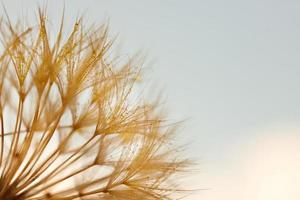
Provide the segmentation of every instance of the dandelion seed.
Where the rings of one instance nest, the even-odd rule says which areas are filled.
[[[18,25],[14,26],[9,20],[3,21],[0,28],[3,50],[0,56],[0,125],[1,129],[0,146],[0,199],[10,200],[69,199],[130,199],[135,200],[146,199],[169,199],[176,189],[170,183],[169,178],[180,169],[186,166],[186,161],[177,160],[172,150],[166,148],[173,128],[168,129],[159,113],[155,104],[129,101],[135,82],[141,80],[140,68],[133,67],[129,62],[122,65],[118,65],[106,55],[112,44],[108,37],[107,25],[92,29],[85,29],[81,20],[76,21],[70,34],[65,36],[63,19],[55,41],[51,44],[44,11],[39,10],[38,27],[34,26],[23,30]]]

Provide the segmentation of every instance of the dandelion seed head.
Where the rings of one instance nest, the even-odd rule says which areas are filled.
[[[160,112],[156,103],[147,102],[143,99],[133,101],[132,94],[136,84],[142,80],[140,63],[132,57],[126,63],[118,63],[109,53],[113,47],[108,35],[108,25],[103,25],[98,27],[84,28],[82,19],[76,21],[68,33],[64,31],[63,18],[60,24],[60,30],[55,36],[50,34],[47,22],[46,12],[39,9],[37,25],[23,28],[19,24],[14,25],[8,20],[1,21],[0,36],[3,48],[0,54],[0,191],[0,199],[10,200],[69,199],[150,199],[168,199],[177,190],[171,183],[171,177],[182,168],[187,167],[187,162],[179,159],[172,149],[168,148],[169,141],[174,129],[166,124]],[[55,39],[50,41],[50,36]]]

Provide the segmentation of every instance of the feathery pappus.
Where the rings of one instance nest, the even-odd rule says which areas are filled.
[[[75,21],[72,29],[66,34],[63,16],[58,28],[58,33],[54,35],[50,33],[45,11],[39,9],[36,25],[25,27],[20,23],[13,24],[7,16],[1,19],[0,34],[2,43],[0,57],[0,196],[0,200],[67,200],[71,199],[132,200],[144,200],[169,199],[179,189],[171,180],[173,175],[187,167],[187,161],[179,158],[174,147],[170,144],[175,128],[166,124],[166,120],[158,108],[157,103],[149,103],[142,99],[133,101],[131,97],[136,83],[140,79],[141,73],[140,63],[134,58],[120,64],[110,57],[113,42],[109,38],[107,25],[85,27],[81,18]]]

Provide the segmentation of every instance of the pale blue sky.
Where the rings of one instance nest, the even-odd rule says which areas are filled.
[[[60,17],[64,1],[68,18],[74,17],[83,12],[89,22],[102,22],[109,18],[112,34],[119,34],[119,39],[122,43],[124,53],[132,54],[139,49],[143,49],[147,52],[149,60],[155,60],[146,75],[159,87],[163,88],[169,110],[172,119],[188,119],[178,135],[190,143],[186,154],[199,158],[199,166],[201,173],[191,181],[197,182],[200,187],[209,188],[191,199],[215,200],[220,199],[242,200],[247,198],[247,191],[243,192],[240,185],[249,184],[243,178],[246,169],[241,167],[245,161],[248,167],[256,164],[246,161],[251,152],[256,152],[259,145],[269,144],[270,138],[279,138],[280,142],[284,138],[299,139],[300,130],[300,28],[300,2],[288,0],[253,0],[249,1],[227,0],[188,0],[184,1],[174,0],[71,0],[48,0],[48,12],[54,22],[56,17]],[[11,15],[22,16],[32,15],[37,1],[42,3],[46,1],[20,0],[1,0]],[[260,195],[254,198],[268,200],[272,197]],[[296,196],[300,198],[300,193],[293,196],[288,200],[296,200]],[[283,151],[289,143],[277,147]],[[297,158],[292,156],[292,162]]]

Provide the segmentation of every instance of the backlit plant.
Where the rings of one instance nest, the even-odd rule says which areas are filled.
[[[58,34],[50,34],[45,12],[39,10],[38,24],[31,27],[26,27],[21,23],[13,24],[8,17],[1,21],[0,31],[2,44],[0,58],[0,196],[0,200],[32,200],[53,199],[57,200],[80,199],[111,199],[130,200],[170,199],[173,193],[178,189],[170,180],[173,174],[186,167],[186,162],[177,158],[177,154],[170,142],[175,127],[166,124],[166,120],[162,116],[156,103],[150,103],[139,97],[133,91],[141,75],[140,62],[134,59],[129,59],[126,63],[117,61],[113,55],[112,43],[108,36],[108,30],[106,25],[95,27],[85,27],[80,19],[76,21],[70,31],[65,31],[64,18],[60,21]]]

